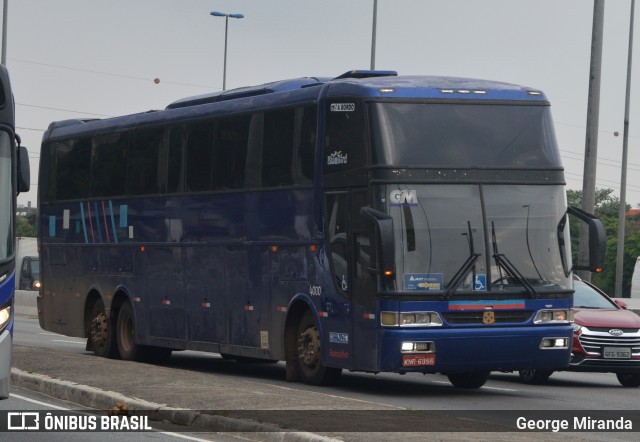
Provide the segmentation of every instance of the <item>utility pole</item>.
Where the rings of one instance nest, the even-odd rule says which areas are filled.
[[[374,0],[373,9],[373,17],[372,32],[371,55],[371,60],[370,69],[375,71],[375,61],[376,43],[376,39],[377,17],[377,0]]]
[[[595,195],[599,114],[600,89],[602,58],[604,10],[604,0],[594,0],[594,6],[592,38],[587,120],[583,183],[582,209],[590,213],[594,213],[595,203]],[[579,264],[587,264],[589,257],[589,234],[588,227],[583,222],[581,232],[578,259]],[[581,271],[580,276],[587,281],[591,281],[591,273],[587,271]]]
[[[2,39],[2,47],[1,58],[0,63],[6,66],[6,56],[7,38],[8,4],[8,0],[4,0],[3,5],[3,16]]]
[[[615,297],[622,298],[623,265],[624,261],[625,225],[626,203],[627,170],[628,142],[630,102],[631,76],[632,64],[633,34],[635,6],[635,0],[631,0],[630,21],[627,69],[626,91],[623,138],[623,148],[621,174],[620,202],[618,224],[617,252],[615,280]]]

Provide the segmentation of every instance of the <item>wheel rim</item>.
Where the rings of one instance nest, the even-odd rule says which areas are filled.
[[[301,333],[298,342],[298,359],[302,362],[302,367],[305,371],[310,372],[314,371],[319,366],[320,360],[320,337],[318,329],[315,327],[309,327]]]
[[[524,379],[531,379],[535,374],[535,370],[533,369],[525,369],[520,371],[521,375]]]
[[[91,333],[91,339],[95,347],[101,349],[105,349],[108,335],[108,330],[107,319],[104,310],[94,317],[92,322]]]

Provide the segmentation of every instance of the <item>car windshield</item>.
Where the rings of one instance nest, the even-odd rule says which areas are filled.
[[[593,288],[581,281],[574,281],[574,287],[575,291],[574,298],[574,307],[577,308],[600,309],[619,309],[616,305],[603,295]]]

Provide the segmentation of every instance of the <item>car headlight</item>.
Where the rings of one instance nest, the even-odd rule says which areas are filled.
[[[547,310],[539,310],[536,315],[534,319],[534,324],[549,324],[568,323],[573,320],[573,309],[549,309]]]
[[[41,284],[39,280],[35,280],[32,285],[32,289],[35,290],[39,290],[41,288]]]
[[[572,322],[572,328],[574,333],[578,333],[581,329],[582,327],[581,325],[574,322],[573,324]]]

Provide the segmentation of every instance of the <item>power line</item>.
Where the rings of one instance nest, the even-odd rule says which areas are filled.
[[[48,110],[52,110],[73,113],[83,115],[88,115],[106,117],[111,118],[114,116],[110,115],[96,113],[84,112],[73,110],[58,108],[42,106],[28,104],[20,103],[16,103],[16,105],[27,107],[43,109]]]
[[[140,77],[126,74],[113,73],[93,70],[73,67],[51,64],[20,59],[10,58],[10,60],[18,62],[54,68],[88,73],[129,79],[148,82],[155,80],[153,79],[144,77]],[[214,90],[220,90],[207,85],[202,85],[163,80],[162,83],[203,89]]]

